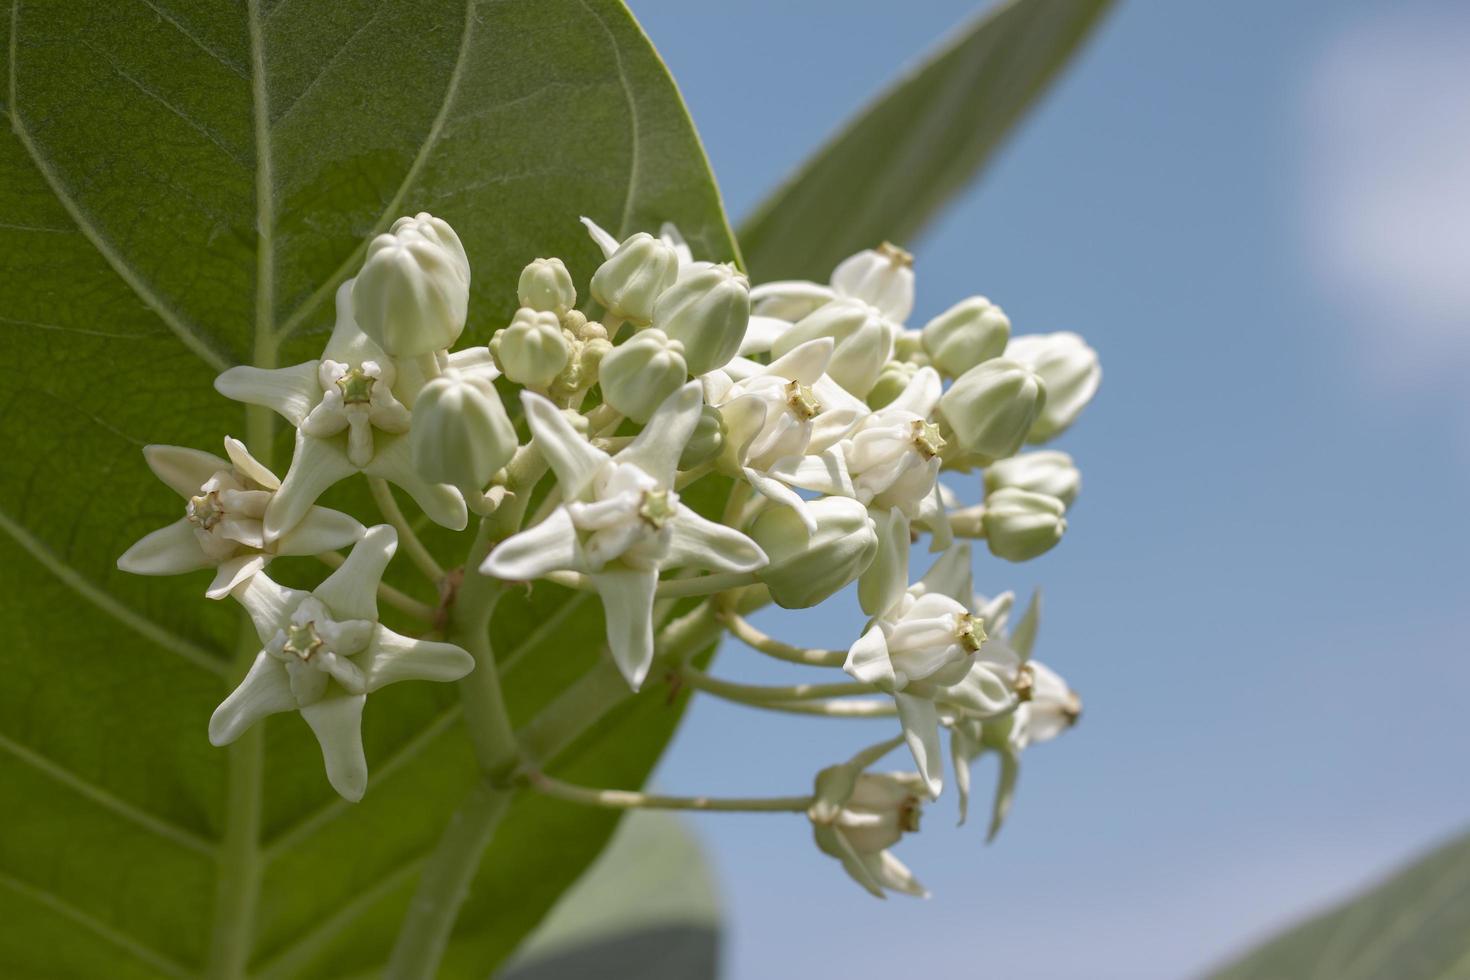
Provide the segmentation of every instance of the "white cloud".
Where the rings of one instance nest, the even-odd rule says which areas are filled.
[[[1346,319],[1364,332],[1363,354],[1379,380],[1419,383],[1434,373],[1441,381],[1470,367],[1470,56],[1470,14],[1440,5],[1407,4],[1355,23],[1331,41],[1310,70],[1301,105],[1303,230],[1311,270],[1342,307]]]

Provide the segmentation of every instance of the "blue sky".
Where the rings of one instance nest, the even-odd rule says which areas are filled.
[[[1187,976],[1470,823],[1464,709],[1470,682],[1470,527],[1463,510],[1470,484],[1470,140],[1470,14],[1450,3],[1242,2],[1126,2],[982,179],[915,248],[920,296],[915,322],[977,291],[1004,305],[1019,333],[1077,329],[1101,352],[1105,375],[1099,399],[1060,444],[1079,460],[1086,482],[1062,546],[1026,567],[980,558],[976,583],[985,591],[1046,585],[1046,610],[1037,653],[1082,691],[1087,713],[1075,732],[1028,753],[1017,805],[1000,840],[986,848],[981,825],[955,829],[952,794],[938,802],[899,851],[936,897],[874,902],[815,850],[801,820],[779,816],[709,816],[696,821],[721,878],[730,916],[729,975],[740,980],[801,975],[880,977],[920,965],[936,976],[1143,978]],[[679,80],[737,219],[872,91],[971,11],[969,3],[689,3],[635,0],[632,5]],[[888,733],[883,724],[802,721],[701,701],[656,777],[669,791],[799,792],[815,770]],[[846,646],[863,622],[853,602],[764,622],[793,641]],[[716,666],[724,676],[775,681],[791,674],[733,647]]]

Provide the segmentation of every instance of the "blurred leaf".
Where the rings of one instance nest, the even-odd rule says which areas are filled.
[[[753,281],[800,278],[824,281],[841,258],[884,241],[911,242],[948,201],[969,183],[1109,7],[1112,0],[1009,0],[984,13],[915,66],[846,124],[742,224],[738,235]]]
[[[698,843],[681,820],[665,813],[638,811],[627,814],[609,847],[581,880],[569,890],[499,980],[553,980],[636,977],[645,980],[710,980],[717,975],[721,919],[713,877]]]
[[[1337,980],[1447,980],[1470,977],[1470,838],[1469,834],[1440,847],[1373,888],[1281,934],[1211,976],[1213,980],[1291,980],[1313,978]]]
[[[204,733],[246,637],[237,608],[201,597],[208,573],[149,580],[117,573],[114,559],[139,536],[177,518],[180,502],[144,467],[140,447],[156,441],[219,451],[224,434],[246,435],[242,410],[210,387],[220,367],[242,361],[296,363],[316,356],[333,319],[333,288],[356,267],[364,242],[399,214],[425,209],[450,219],[462,235],[475,271],[468,340],[481,342],[513,312],[518,269],[535,255],[562,255],[583,282],[600,258],[576,219],[583,213],[623,232],[676,220],[702,254],[724,260],[735,254],[705,159],[668,73],[625,8],[611,0],[344,0],[328,4],[296,0],[15,1],[6,20],[0,174],[0,363],[5,373],[0,430],[0,629],[0,774],[11,800],[0,823],[0,975],[125,978],[198,975],[340,976],[381,967],[425,856],[475,776],[452,685],[402,684],[374,695],[364,725],[372,781],[363,804],[342,804],[324,781],[318,748],[299,717],[283,715],[227,751],[211,748]],[[513,805],[471,891],[442,975],[483,977],[507,955],[600,850],[616,823],[612,814],[525,798]],[[552,587],[499,609],[494,629],[518,726],[600,661],[600,607]],[[639,786],[671,733],[683,704],[655,683],[558,756],[557,769],[592,782]],[[280,560],[271,572],[298,586],[321,578],[320,567]],[[458,564],[469,536],[434,535],[443,562]],[[287,460],[278,426],[275,466]]]

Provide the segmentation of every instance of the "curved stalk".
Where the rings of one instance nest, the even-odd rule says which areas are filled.
[[[848,651],[800,648],[776,640],[754,626],[743,617],[732,611],[724,610],[724,620],[732,635],[759,652],[786,662],[818,667],[841,667],[846,661]]]
[[[533,788],[545,795],[584,805],[616,809],[655,809],[735,812],[805,812],[811,805],[814,797],[808,796],[727,798],[699,796],[690,797],[670,796],[622,790],[590,788],[567,783],[534,770],[526,775]]]
[[[396,530],[405,553],[429,580],[436,584],[443,579],[445,572],[419,538],[398,505],[387,482],[379,477],[369,477],[368,481],[372,496],[382,515]]]
[[[854,682],[844,682],[825,684],[801,684],[786,686],[750,685],[719,679],[692,668],[681,671],[680,678],[692,687],[732,700],[764,706],[770,702],[799,701],[878,693],[873,685]]]

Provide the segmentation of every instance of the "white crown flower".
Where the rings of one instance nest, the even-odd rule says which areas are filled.
[[[828,285],[801,280],[772,281],[755,287],[750,291],[755,313],[760,316],[795,323],[834,299],[854,300],[871,306],[896,328],[904,323],[912,311],[915,293],[912,254],[886,241],[876,249],[868,249],[853,255],[841,262],[833,272]]]
[[[703,518],[681,502],[673,487],[678,460],[701,415],[700,385],[692,381],[667,398],[634,441],[613,456],[587,442],[547,398],[525,391],[521,399],[536,444],[554,472],[564,501],[540,523],[499,543],[483,562],[481,572],[504,580],[527,581],[558,570],[586,574],[603,600],[610,654],[634,690],[642,685],[653,659],[652,609],[660,571],[671,566],[725,572],[748,572],[767,564],[766,554],[742,532]]]
[[[475,666],[472,656],[457,645],[402,636],[379,623],[375,591],[398,542],[393,528],[381,524],[368,530],[341,566],[310,593],[282,586],[260,573],[235,587],[233,594],[249,614],[263,647],[243,681],[215,711],[209,722],[209,739],[216,747],[230,743],[263,716],[298,709],[320,743],[328,779],[340,795],[353,802],[362,797],[368,778],[361,734],[361,720],[367,694],[401,680],[454,681],[468,674]]]
[[[205,595],[213,599],[223,598],[238,584],[263,569],[273,556],[305,556],[347,547],[363,534],[363,524],[343,512],[315,506],[309,507],[295,524],[273,540],[266,537],[262,520],[281,483],[272,472],[252,457],[243,443],[228,436],[223,442],[228,459],[185,447],[154,445],[144,447],[145,460],[156,476],[185,499],[185,514],[179,520],[143,537],[117,560],[119,569],[140,575],[172,575],[215,566],[217,572]]]
[[[425,379],[410,376],[358,327],[353,314],[352,279],[336,291],[337,323],[321,359],[274,370],[237,365],[218,376],[214,386],[228,398],[273,409],[298,430],[292,463],[263,519],[266,538],[276,537],[295,525],[325,489],[359,471],[385,479],[406,491],[433,521],[452,529],[464,529],[468,520],[464,498],[457,489],[425,480],[413,466],[408,434],[412,395]],[[397,384],[405,397],[394,394]]]
[[[814,797],[808,813],[819,850],[839,860],[850,877],[876,898],[885,898],[885,889],[921,898],[929,895],[905,865],[889,851],[906,833],[918,832],[925,790],[924,779],[917,773],[873,773],[862,771],[870,759],[883,745],[861,753],[849,762],[821,770],[816,779]]]

